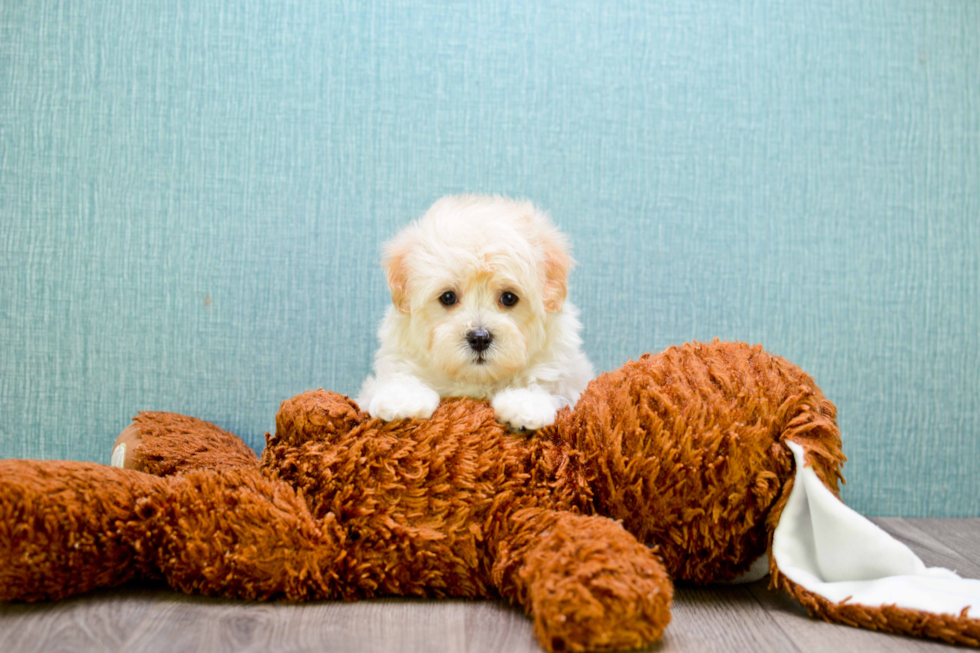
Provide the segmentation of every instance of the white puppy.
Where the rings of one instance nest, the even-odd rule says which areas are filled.
[[[422,218],[408,226],[385,245],[383,260],[392,301],[377,333],[381,345],[375,356],[374,375],[366,379],[356,401],[373,416],[388,420],[431,416],[442,397],[462,396],[491,399],[497,420],[515,430],[535,430],[552,423],[559,408],[575,403],[595,372],[581,348],[579,313],[566,299],[568,271],[573,264],[566,239],[545,214],[528,202],[493,196],[460,195],[439,199]]]

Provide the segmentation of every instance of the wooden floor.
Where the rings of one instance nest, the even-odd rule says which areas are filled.
[[[304,651],[349,653],[407,651],[540,653],[529,621],[521,612],[499,601],[432,601],[389,599],[357,603],[257,604],[184,596],[160,586],[141,585],[90,594],[58,603],[26,605],[0,605],[0,653],[65,651],[253,652]],[[954,649],[939,643],[870,632],[811,620],[794,601],[766,589],[766,581],[749,585],[700,588],[678,586],[671,624],[662,640],[649,651],[763,651],[890,652]],[[949,567],[968,577],[980,578],[980,519],[876,519],[877,523],[915,550],[927,565]]]

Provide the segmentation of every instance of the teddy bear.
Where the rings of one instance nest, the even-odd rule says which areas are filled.
[[[547,651],[611,650],[638,647],[658,640],[669,622],[673,579],[700,583],[749,581],[769,573],[771,586],[790,592],[815,615],[830,621],[978,646],[980,622],[970,604],[980,606],[980,582],[924,566],[910,551],[839,502],[843,457],[835,407],[802,369],[753,345],[717,342],[688,344],[638,359],[593,379],[575,407],[561,410],[553,424],[527,436],[500,425],[485,400],[445,399],[431,418],[387,422],[372,418],[346,396],[318,389],[282,402],[261,458],[234,435],[202,420],[169,413],[140,413],[120,437],[120,467],[65,461],[0,460],[0,601],[52,600],[138,578],[160,578],[179,591],[244,599],[349,600],[388,595],[434,597],[501,597],[520,605],[534,621],[535,636]]]

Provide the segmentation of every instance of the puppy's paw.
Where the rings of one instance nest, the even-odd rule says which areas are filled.
[[[493,397],[492,403],[497,421],[516,431],[522,432],[540,429],[553,423],[555,419],[559,404],[558,400],[545,390],[538,388],[513,388],[502,391]]]
[[[399,376],[379,381],[367,406],[368,413],[373,417],[389,421],[412,418],[428,419],[440,404],[440,397],[436,392],[414,377],[406,375]]]

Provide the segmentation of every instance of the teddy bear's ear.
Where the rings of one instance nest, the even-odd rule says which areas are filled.
[[[385,271],[388,285],[393,303],[398,310],[403,313],[410,313],[410,299],[408,287],[409,283],[407,256],[408,247],[402,243],[394,242],[386,246],[382,266]]]

